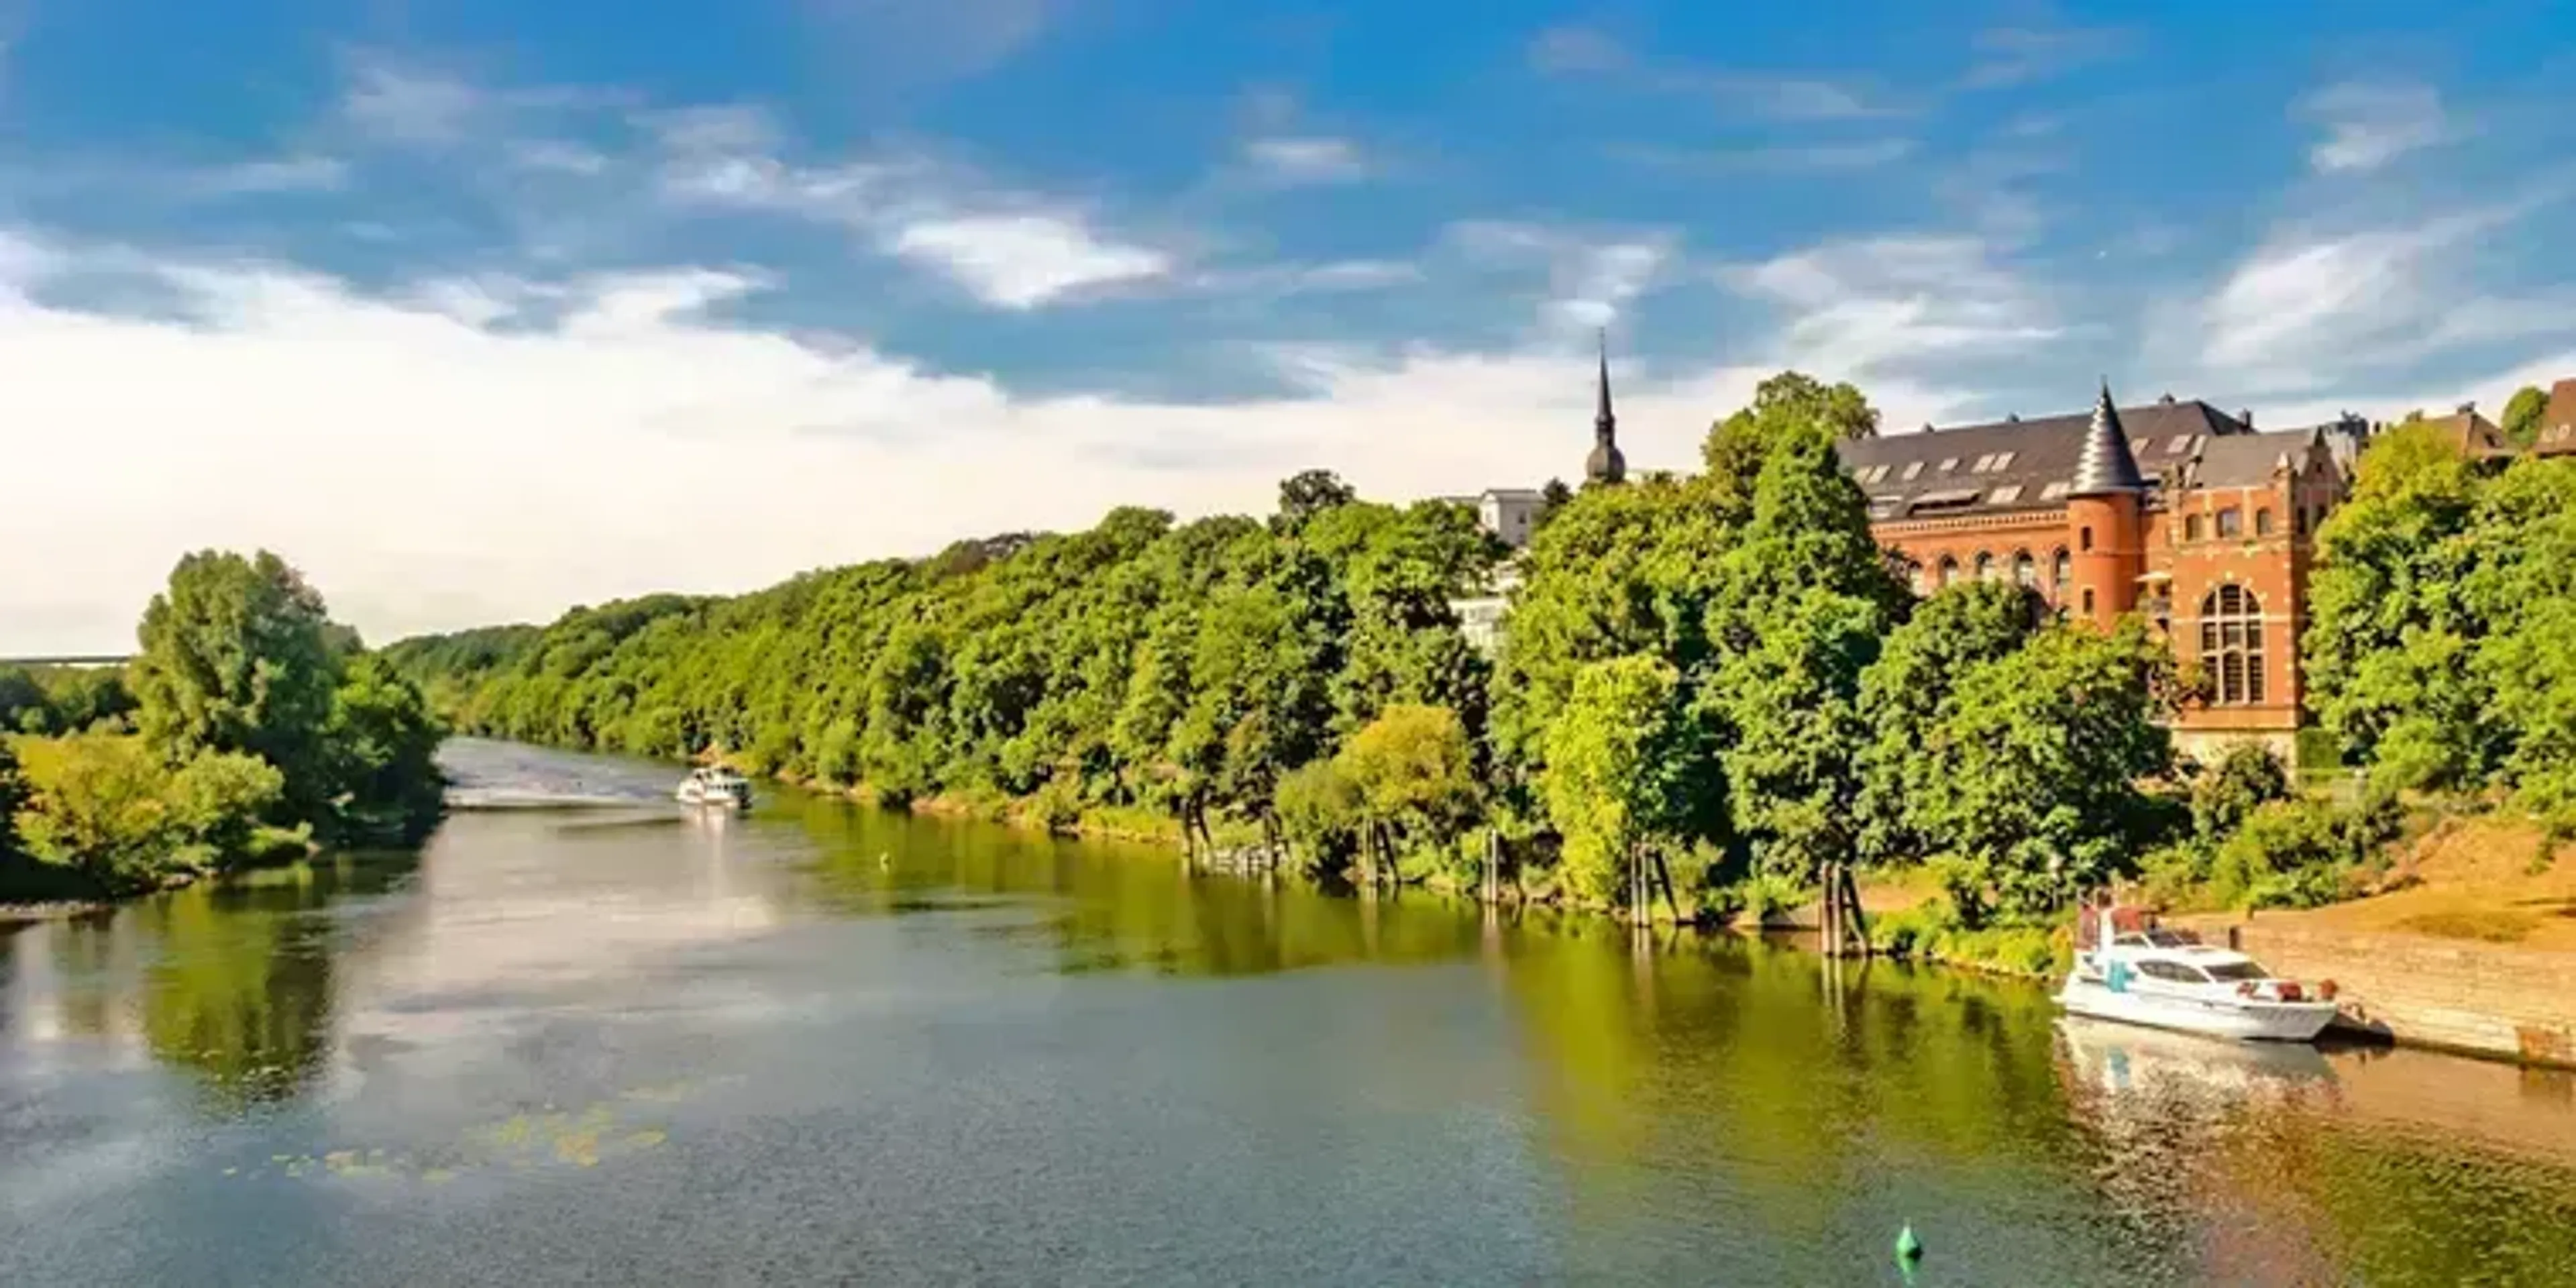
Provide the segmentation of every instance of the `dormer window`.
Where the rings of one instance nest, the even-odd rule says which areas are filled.
[[[1923,468],[1923,461],[1911,461],[1906,465],[1901,476],[1901,480],[1910,482],[1918,478]]]
[[[1945,474],[1955,471],[1959,463],[1959,458],[1952,457],[1941,460],[1937,467],[1938,472]]]

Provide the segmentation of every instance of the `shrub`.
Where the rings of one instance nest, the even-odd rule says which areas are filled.
[[[31,799],[16,817],[26,853],[37,860],[77,872],[107,892],[146,889],[174,873],[212,867],[250,852],[261,815],[277,803],[284,791],[283,774],[265,761],[249,754],[204,752],[174,771],[137,737],[100,732],[27,742],[25,776]]]
[[[2250,907],[2312,907],[2344,897],[2355,877],[2403,827],[2403,810],[2392,795],[2374,790],[2349,809],[2312,799],[2272,801],[2248,814],[2240,829],[2217,848],[2210,870],[2211,892],[2224,905]]]
[[[2205,769],[2194,778],[2189,796],[2193,833],[2205,842],[2213,842],[2236,831],[2248,816],[2265,803],[2286,799],[2292,794],[2288,775],[2274,753],[2260,742],[2244,741],[2229,745],[2216,764]]]

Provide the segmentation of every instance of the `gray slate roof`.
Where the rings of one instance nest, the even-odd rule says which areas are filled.
[[[2106,382],[2089,419],[2069,496],[2094,497],[2141,492],[2147,487],[2128,442]]]
[[[1888,434],[1844,443],[1838,448],[1844,467],[1872,500],[1873,518],[1884,519],[2061,507],[2076,475],[2093,414],[2084,412],[2036,419],[1998,422],[1925,432]],[[2151,488],[2160,484],[2205,443],[2234,435],[2273,441],[2267,463],[2294,434],[2256,435],[2235,417],[2197,400],[2119,408],[2115,411],[2140,476]],[[2202,482],[2213,483],[2204,464]]]

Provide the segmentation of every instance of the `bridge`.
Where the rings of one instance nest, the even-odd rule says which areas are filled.
[[[134,655],[63,655],[0,657],[0,666],[92,668],[122,666],[131,661]]]

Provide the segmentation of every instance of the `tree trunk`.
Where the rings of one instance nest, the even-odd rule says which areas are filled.
[[[1849,864],[1838,865],[1841,873],[1845,891],[1845,900],[1861,955],[1866,956],[1872,951],[1866,915],[1861,907],[1856,881]]]

